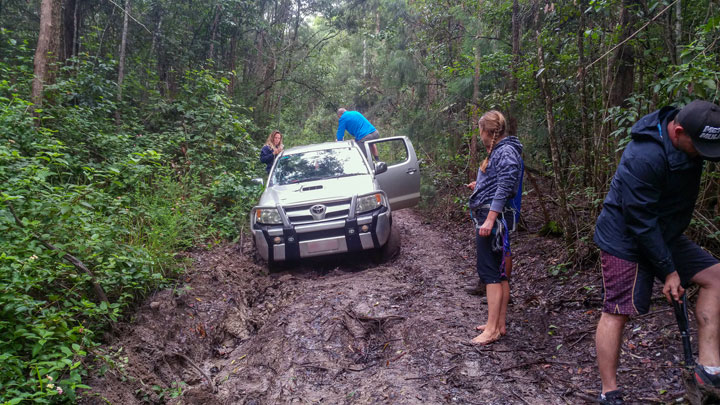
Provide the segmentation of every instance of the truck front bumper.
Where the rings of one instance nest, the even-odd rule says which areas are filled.
[[[283,261],[379,248],[386,243],[390,233],[391,225],[390,213],[385,206],[378,210],[368,213],[359,215],[355,218],[331,220],[292,226],[254,224],[252,230],[256,247],[262,258],[269,262]]]

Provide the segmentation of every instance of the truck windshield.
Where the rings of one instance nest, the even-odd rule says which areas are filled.
[[[339,148],[283,155],[278,161],[272,174],[272,184],[283,185],[324,179],[357,175],[368,174],[368,170],[359,152],[351,148]]]

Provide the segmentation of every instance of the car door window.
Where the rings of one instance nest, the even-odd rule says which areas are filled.
[[[408,152],[405,144],[402,139],[397,139],[383,140],[381,139],[375,143],[378,151],[379,160],[386,163],[388,167],[408,161]]]
[[[418,203],[420,196],[420,170],[418,160],[411,142],[407,137],[393,137],[384,139],[368,141],[370,144],[378,147],[380,160],[387,164],[387,170],[376,175],[377,180],[382,190],[386,192],[393,210],[411,207]]]

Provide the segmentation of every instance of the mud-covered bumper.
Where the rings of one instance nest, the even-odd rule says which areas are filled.
[[[309,257],[320,256],[379,248],[386,243],[390,233],[391,225],[390,214],[388,208],[382,207],[381,209],[349,219],[340,219],[293,226],[271,225],[254,224],[252,229],[257,250],[262,257],[269,262],[291,260]]]

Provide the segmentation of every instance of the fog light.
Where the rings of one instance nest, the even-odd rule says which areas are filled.
[[[355,229],[353,228],[348,228],[348,231],[347,231],[349,235],[354,235],[355,233]]]
[[[369,227],[368,225],[364,225],[361,227],[361,231],[363,232],[367,232],[369,231]]]
[[[278,236],[273,239],[273,240],[275,244],[281,244],[282,242],[282,238]]]

